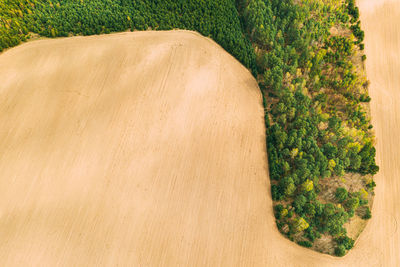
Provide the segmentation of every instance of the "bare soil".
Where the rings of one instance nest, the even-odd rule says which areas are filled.
[[[247,69],[214,42],[193,32],[174,31],[170,32],[141,32],[96,36],[33,41],[9,50],[0,56],[0,265],[5,266],[154,266],[233,265],[241,262],[255,264],[267,249],[269,232],[275,230],[273,219],[265,146],[265,131],[261,93],[255,80]]]
[[[375,177],[377,184],[372,218],[349,254],[342,258],[336,258],[301,247],[284,238],[275,227],[267,168],[264,121],[261,95],[256,82],[248,71],[214,42],[191,32],[139,32],[87,37],[34,41],[9,50],[0,56],[0,265],[7,266],[312,266],[397,266],[400,262],[400,233],[398,229],[400,194],[400,115],[400,27],[400,2],[378,5],[376,0],[362,0],[360,4],[363,26],[366,32],[367,74],[370,80],[371,112],[377,138],[377,160],[382,170]]]

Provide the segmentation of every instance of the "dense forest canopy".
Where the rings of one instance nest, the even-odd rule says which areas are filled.
[[[268,154],[272,195],[278,228],[285,236],[301,245],[342,257],[355,241],[348,237],[344,224],[356,216],[365,219],[371,218],[370,207],[375,184],[372,177],[379,169],[375,162],[374,137],[368,114],[368,84],[363,71],[364,32],[360,28],[359,13],[354,0],[184,0],[28,0],[5,0],[0,3],[0,51],[26,41],[33,33],[48,37],[98,34],[131,30],[159,30],[182,29],[194,30],[212,38],[251,70],[259,82],[264,98]],[[328,245],[319,242],[322,236],[327,237]]]
[[[1,19],[0,30],[0,51],[6,48],[14,46],[27,39],[30,31],[48,37],[57,37],[73,35],[89,35],[132,30],[160,30],[183,29],[194,30],[212,38],[251,70],[255,71],[255,57],[254,50],[248,39],[244,36],[235,3],[231,0],[187,0],[183,1],[167,0],[57,0],[50,1],[45,0],[7,0],[0,4],[0,15]]]

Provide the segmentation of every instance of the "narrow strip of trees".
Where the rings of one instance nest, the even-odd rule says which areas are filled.
[[[326,251],[342,257],[353,246],[353,242],[346,234],[345,223],[356,214],[367,220],[371,215],[368,205],[368,193],[372,193],[374,181],[368,183],[358,181],[364,185],[361,191],[349,192],[344,188],[336,188],[329,182],[350,172],[366,175],[374,175],[379,169],[375,162],[375,149],[372,144],[374,138],[366,111],[361,103],[371,101],[365,89],[366,81],[362,74],[357,72],[354,58],[362,56],[364,34],[360,28],[359,14],[353,0],[346,0],[342,5],[338,2],[304,0],[295,2],[291,0],[253,0],[249,1],[238,1],[247,33],[252,42],[257,48],[257,63],[260,85],[264,93],[264,103],[266,112],[268,153],[270,172],[272,197],[276,204],[275,213],[279,230],[290,239],[303,246],[312,247],[314,241],[324,235],[330,235],[336,246],[332,251]],[[321,180],[330,186],[329,190],[336,194],[334,199],[324,198],[321,186]]]

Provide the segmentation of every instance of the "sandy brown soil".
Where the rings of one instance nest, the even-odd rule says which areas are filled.
[[[367,75],[371,83],[369,91],[372,98],[371,111],[377,139],[377,162],[380,167],[380,171],[376,177],[377,184],[373,210],[373,218],[367,227],[366,232],[361,234],[359,249],[365,248],[367,257],[383,266],[400,266],[400,231],[398,223],[400,222],[400,154],[400,75],[400,1],[363,0],[359,2],[361,14],[362,25],[366,33],[365,41],[367,60]]]
[[[91,266],[96,265],[119,266],[395,266],[399,264],[399,232],[396,221],[400,220],[399,205],[399,143],[400,118],[397,112],[400,106],[399,71],[400,32],[395,23],[400,5],[369,8],[362,8],[363,25],[366,31],[367,72],[371,81],[372,114],[378,140],[377,151],[381,171],[376,177],[377,185],[372,218],[352,251],[343,258],[335,258],[300,247],[280,235],[274,223],[266,162],[263,113],[260,94],[255,81],[247,70],[212,41],[189,32],[151,32],[37,41],[9,50],[0,57],[0,266]]]
[[[274,230],[272,217],[265,151],[265,133],[261,95],[256,82],[249,72],[230,55],[212,41],[192,32],[164,32],[126,33],[113,35],[38,41],[31,42],[9,50],[0,57],[0,266],[40,265],[45,266],[64,265],[68,266],[121,265],[139,266],[186,265],[193,263],[200,265],[231,264],[243,262],[254,262],[266,253],[268,231]]]

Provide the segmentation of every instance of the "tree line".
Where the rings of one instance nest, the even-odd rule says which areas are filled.
[[[187,0],[183,1],[167,0],[67,0],[6,0],[0,3],[0,51],[6,48],[15,46],[29,38],[29,31],[47,37],[60,37],[72,35],[89,35],[132,30],[161,30],[182,29],[193,30],[212,38],[247,67],[255,73],[256,69],[254,48],[244,34],[234,0]]]
[[[368,182],[360,181],[364,187],[358,192],[349,192],[344,188],[336,188],[338,197],[333,199],[324,199],[321,190],[320,181],[331,186],[330,190],[335,191],[334,180],[351,172],[363,175],[374,175],[379,169],[375,162],[374,136],[371,130],[372,126],[362,103],[370,100],[366,87],[366,80],[362,73],[357,72],[355,67],[358,62],[354,58],[366,59],[362,54],[364,34],[360,28],[359,14],[353,0],[347,0],[342,4],[338,2],[303,0],[298,4],[291,0],[252,0],[237,2],[247,35],[257,49],[257,68],[261,88],[264,94],[264,104],[266,113],[267,143],[272,197],[275,202],[275,215],[279,230],[290,239],[305,247],[313,247],[313,242],[323,235],[329,235],[334,244],[333,251],[325,251],[342,257],[353,245],[354,241],[349,238],[343,225],[356,215],[368,220],[371,216],[368,204],[368,194],[373,192],[373,180]]]

